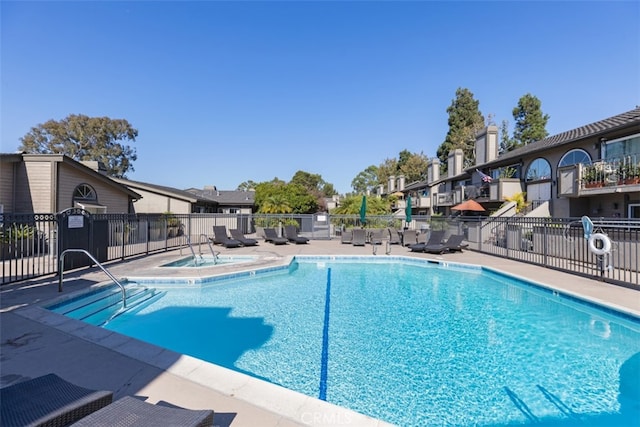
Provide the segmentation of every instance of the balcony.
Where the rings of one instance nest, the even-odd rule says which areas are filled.
[[[524,191],[522,185],[522,183],[519,178],[501,178],[491,182],[489,185],[489,199],[486,201],[493,202],[502,202],[504,200]]]
[[[616,193],[635,192],[640,190],[640,166],[633,162],[623,160],[605,161],[596,162],[590,165],[578,164],[559,169],[559,184],[560,196],[569,197],[577,197],[602,194]]]

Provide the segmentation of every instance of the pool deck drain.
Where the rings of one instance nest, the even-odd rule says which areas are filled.
[[[214,424],[218,426],[272,426],[327,425],[382,426],[386,423],[214,365],[49,312],[41,307],[60,297],[55,276],[3,286],[0,290],[0,360],[2,364],[0,386],[52,372],[68,380],[89,388],[113,390],[115,399],[129,394],[144,397],[151,403],[162,401],[192,409],[212,409],[216,412]],[[109,271],[117,277],[199,277],[283,265],[294,255],[327,255],[372,256],[371,247],[354,247],[333,241],[313,241],[307,245],[273,245],[261,241],[258,247],[220,249],[223,255],[252,255],[260,257],[255,261],[235,265],[193,269],[160,269],[158,265],[188,255],[187,250],[177,250],[135,260],[106,264]],[[391,255],[486,266],[546,285],[559,291],[640,316],[640,291],[633,290],[553,270],[469,251],[441,256],[414,253],[394,244]],[[103,272],[95,269],[84,269],[65,274],[64,296],[84,290],[107,279]]]

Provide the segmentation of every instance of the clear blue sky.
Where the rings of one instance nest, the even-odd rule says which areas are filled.
[[[134,144],[138,155],[130,179],[181,188],[215,185],[220,189],[234,189],[243,181],[289,180],[298,169],[319,174],[343,193],[350,191],[351,180],[369,165],[377,165],[405,149],[433,157],[448,131],[446,110],[459,87],[468,88],[479,102],[482,114],[513,123],[512,111],[521,96],[529,92],[541,99],[543,112],[550,115],[547,129],[552,135],[635,108],[640,102],[640,2],[508,2],[414,1],[230,2],[200,1],[195,2],[21,2],[1,1],[1,152],[14,152],[30,127],[73,114],[124,118],[140,131]]]

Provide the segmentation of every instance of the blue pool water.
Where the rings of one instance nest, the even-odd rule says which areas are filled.
[[[640,323],[634,319],[542,289],[504,275],[480,269],[411,262],[359,261],[359,263],[301,258],[288,269],[227,280],[217,280],[193,286],[158,284],[168,293],[134,314],[116,317],[106,328],[275,383],[402,426],[501,426],[537,423],[543,425],[637,425],[640,393]]]

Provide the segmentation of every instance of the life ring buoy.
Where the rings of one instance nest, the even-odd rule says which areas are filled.
[[[598,255],[603,255],[610,252],[612,245],[611,241],[607,235],[602,233],[596,233],[589,236],[588,243],[589,249],[593,254]],[[598,248],[596,245],[597,240],[602,242],[602,247]]]

